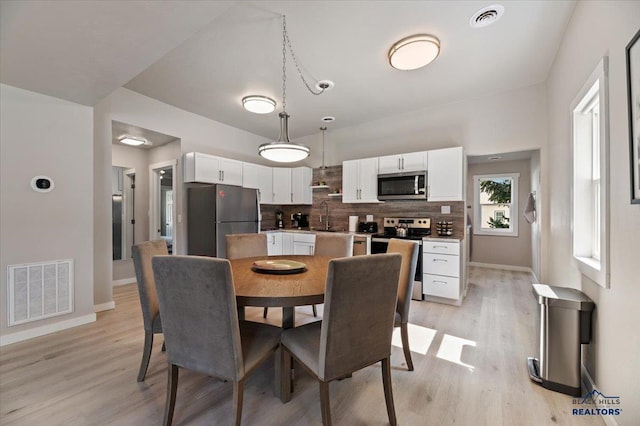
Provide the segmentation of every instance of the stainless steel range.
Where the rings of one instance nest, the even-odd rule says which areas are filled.
[[[384,218],[383,224],[385,233],[372,235],[371,254],[380,253],[386,253],[389,239],[393,238],[406,239],[417,241],[420,247],[414,280],[413,294],[412,299],[417,300],[423,300],[422,281],[422,238],[431,235],[431,222],[430,218]]]

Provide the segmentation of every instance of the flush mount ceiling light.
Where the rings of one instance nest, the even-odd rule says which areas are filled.
[[[499,4],[495,4],[483,8],[475,12],[472,16],[469,21],[470,26],[474,28],[480,28],[485,27],[494,23],[501,18],[504,13],[504,7]]]
[[[243,107],[248,111],[253,113],[262,114],[267,114],[272,112],[275,110],[276,104],[275,100],[265,96],[255,95],[251,95],[243,98],[242,101]]]
[[[389,62],[392,67],[401,70],[414,70],[425,66],[432,62],[438,55],[440,50],[440,42],[436,37],[425,34],[418,34],[404,38],[393,44],[388,53]]]
[[[144,139],[131,136],[124,136],[119,139],[121,143],[133,146],[139,146],[144,144],[148,142]]]
[[[286,24],[286,16],[282,14],[282,75],[283,89],[282,102],[282,112],[279,113],[280,123],[280,135],[277,141],[266,143],[259,146],[258,153],[262,157],[271,161],[285,163],[296,162],[308,157],[310,153],[309,148],[303,145],[290,142],[288,130],[288,122],[289,116],[286,111],[286,57],[287,47],[290,52],[299,75],[307,89],[314,95],[320,95],[326,90],[333,87],[333,83],[328,80],[324,80],[317,82],[315,86],[318,91],[315,91],[308,83],[302,73],[289,39]]]

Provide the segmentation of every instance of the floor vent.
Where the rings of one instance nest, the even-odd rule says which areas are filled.
[[[11,326],[73,312],[73,259],[8,266],[8,297],[9,301],[8,318],[8,325]]]

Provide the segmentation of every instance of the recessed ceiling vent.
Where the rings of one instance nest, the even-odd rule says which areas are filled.
[[[471,27],[476,28],[480,28],[485,27],[492,24],[502,17],[504,13],[504,6],[497,4],[488,6],[479,10],[472,15],[469,22]]]

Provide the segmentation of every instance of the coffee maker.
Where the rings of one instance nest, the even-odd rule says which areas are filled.
[[[275,215],[276,219],[275,224],[276,228],[280,229],[284,228],[284,212],[280,210],[279,210],[275,212]]]
[[[303,214],[300,212],[291,215],[292,225],[292,227],[300,229],[309,227],[308,216],[308,214]]]

